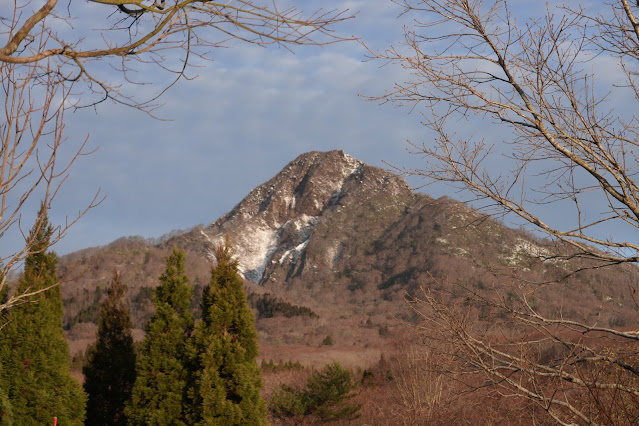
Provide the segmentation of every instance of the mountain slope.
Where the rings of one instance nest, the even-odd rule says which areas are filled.
[[[418,318],[405,302],[405,295],[418,295],[421,287],[438,290],[452,303],[463,299],[462,287],[478,292],[496,291],[523,278],[532,283],[541,283],[536,294],[542,310],[552,313],[559,309],[576,317],[587,318],[598,314],[598,308],[604,303],[614,307],[600,321],[636,321],[633,301],[623,299],[622,290],[639,278],[636,268],[628,266],[602,271],[584,271],[573,275],[559,285],[549,285],[584,264],[553,261],[544,256],[568,249],[506,227],[446,197],[436,199],[412,191],[401,177],[361,162],[340,151],[304,153],[289,164],[278,174],[252,191],[228,213],[209,226],[200,226],[157,245],[133,238],[120,240],[102,248],[90,249],[64,257],[61,262],[67,271],[82,270],[79,278],[64,287],[68,323],[91,317],[87,312],[101,299],[100,286],[106,283],[113,267],[118,267],[129,287],[134,321],[140,329],[150,314],[150,292],[162,270],[162,258],[174,245],[187,250],[187,270],[198,293],[207,281],[212,252],[228,233],[233,242],[249,292],[258,294],[251,300],[259,300],[265,292],[292,306],[307,308],[318,316],[260,318],[258,323],[263,345],[319,344],[329,334],[338,345],[363,346],[381,343],[387,330],[396,326],[399,319],[414,321]]]

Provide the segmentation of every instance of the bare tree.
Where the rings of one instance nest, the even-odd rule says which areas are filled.
[[[345,40],[332,32],[332,26],[354,16],[343,11],[328,11],[320,10],[306,17],[294,7],[279,9],[276,2],[258,2],[254,0],[235,0],[219,2],[202,0],[162,0],[153,2],[138,0],[91,0],[86,4],[79,5],[49,0],[36,11],[34,1],[15,1],[13,11],[9,9],[0,18],[1,33],[6,36],[6,44],[0,48],[0,61],[15,64],[31,64],[40,70],[38,77],[52,73],[59,79],[69,82],[82,83],[81,96],[75,93],[73,106],[77,107],[90,106],[108,99],[116,102],[150,111],[156,106],[154,97],[143,101],[133,97],[122,90],[126,83],[154,82],[153,76],[163,69],[175,75],[175,80],[183,78],[192,57],[207,59],[211,49],[223,46],[233,39],[262,46],[276,44],[284,46],[310,44],[319,45]],[[101,71],[107,65],[118,71],[114,82],[107,81]],[[134,79],[136,72],[147,74],[146,78]],[[108,12],[108,17],[99,16],[102,10]],[[98,10],[90,5],[103,5]]]
[[[25,237],[26,245],[0,259],[0,292],[6,285],[7,276],[18,267],[31,250],[31,243],[21,224],[23,209],[30,198],[39,198],[49,208],[75,161],[87,154],[85,141],[68,141],[64,136],[64,115],[66,110],[95,106],[101,102],[110,101],[152,114],[159,105],[157,100],[168,88],[187,75],[191,62],[209,59],[211,50],[236,40],[265,47],[274,44],[286,47],[307,44],[319,45],[345,40],[333,33],[332,26],[354,16],[346,11],[320,10],[307,16],[293,7],[280,9],[276,2],[259,2],[252,0],[233,0],[220,2],[201,0],[160,0],[155,2],[138,0],[91,0],[87,2],[59,2],[55,0],[13,0],[0,9],[0,79],[3,97],[4,116],[0,123],[1,150],[0,154],[0,239],[18,228]],[[97,194],[82,211],[58,228],[52,243],[63,237],[68,228],[88,210],[99,203],[101,197]],[[17,295],[0,305],[0,311],[29,298],[25,295]],[[143,84],[150,84],[156,91],[143,98],[135,95]]]
[[[24,207],[30,198],[39,198],[44,206],[36,220],[35,230],[42,226],[46,214],[60,188],[69,175],[69,169],[80,156],[88,154],[85,150],[86,141],[71,147],[64,135],[64,122],[65,104],[73,85],[62,84],[54,74],[36,75],[41,71],[35,66],[0,62],[0,83],[4,97],[4,116],[0,128],[2,142],[0,166],[0,241],[10,231],[17,229],[24,235],[25,245],[17,248],[1,259],[0,282],[0,293],[6,288],[8,277],[34,249],[36,232],[28,232],[32,224],[26,224],[26,230],[21,221]],[[51,237],[50,244],[56,243],[85,212],[99,204],[99,190],[83,211],[55,229],[55,234]],[[0,303],[0,311],[16,304],[25,302],[33,295],[47,289],[41,289],[33,293],[13,294]],[[39,84],[33,84],[37,77]]]
[[[583,10],[548,11],[548,16],[521,24],[510,14],[506,1],[413,1],[400,1],[406,12],[424,17],[407,31],[404,45],[381,53],[372,52],[376,58],[398,62],[413,72],[415,80],[396,84],[395,89],[379,99],[407,105],[422,105],[424,124],[437,135],[436,146],[413,144],[417,153],[426,154],[429,168],[405,171],[410,174],[459,184],[480,199],[489,200],[494,212],[514,214],[546,233],[573,246],[578,251],[571,255],[593,258],[606,264],[639,261],[639,247],[636,242],[602,237],[602,224],[639,228],[639,212],[635,174],[637,163],[637,119],[635,115],[613,110],[612,94],[601,88],[603,78],[591,73],[597,61],[605,61],[626,78],[613,83],[625,86],[638,101],[636,56],[639,48],[639,30],[631,6],[623,0],[611,5],[612,16],[587,16]],[[487,142],[480,134],[467,139],[458,138],[454,131],[458,121],[471,115],[478,116],[487,121],[502,126],[506,147]],[[538,210],[534,207],[555,203],[575,215],[564,228],[551,219],[549,209]],[[590,215],[584,205],[595,190],[608,207]],[[507,162],[510,171],[485,165],[496,157]],[[542,186],[533,186],[527,181],[540,174],[545,177]],[[608,249],[594,252],[592,245]],[[628,112],[631,105],[621,105]]]
[[[404,12],[414,17],[414,25],[406,29],[404,42],[383,52],[370,52],[373,58],[402,65],[412,73],[411,81],[397,82],[392,90],[372,100],[411,106],[421,112],[424,125],[434,133],[434,143],[412,143],[413,152],[424,157],[428,165],[419,169],[403,169],[405,173],[460,186],[488,213],[515,217],[559,243],[557,253],[537,255],[545,260],[571,261],[572,273],[583,268],[597,268],[639,261],[639,188],[637,180],[639,133],[637,110],[639,103],[639,24],[636,17],[639,5],[623,0],[611,1],[602,6],[545,6],[539,17],[516,19],[505,0],[397,0]],[[461,363],[487,377],[484,386],[500,387],[506,395],[517,395],[537,402],[554,421],[564,424],[636,424],[639,414],[638,330],[632,327],[606,327],[569,318],[560,313],[555,316],[543,314],[531,300],[540,285],[522,282],[513,290],[514,301],[496,288],[488,297],[467,289],[467,303],[488,308],[496,315],[480,327],[466,306],[448,306],[440,296],[426,289],[413,306],[433,329],[439,330],[455,343]],[[460,135],[460,120],[475,123],[473,135]],[[496,324],[512,332],[497,333]]]

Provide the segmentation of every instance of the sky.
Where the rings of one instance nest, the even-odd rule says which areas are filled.
[[[292,51],[276,46],[265,48],[238,42],[210,51],[211,62],[196,62],[202,67],[190,70],[193,80],[180,82],[162,96],[163,106],[155,112],[160,120],[121,105],[102,103],[95,108],[68,112],[66,116],[66,132],[70,149],[89,136],[89,149],[98,148],[93,154],[78,159],[49,213],[52,223],[62,223],[87,205],[98,190],[106,197],[100,205],[87,213],[54,248],[60,254],[92,246],[103,245],[123,236],[158,237],[172,230],[212,223],[236,204],[252,189],[270,178],[296,157],[305,152],[339,149],[369,164],[385,167],[384,162],[400,166],[410,165],[412,158],[406,151],[408,139],[419,139],[422,129],[418,116],[407,111],[366,101],[361,95],[380,95],[404,71],[365,60],[365,48],[357,42],[351,41],[321,46],[293,46]],[[402,22],[396,18],[400,10],[388,0],[346,1],[322,1],[323,8],[347,9],[357,14],[356,18],[334,27],[340,36],[361,38],[375,48],[383,48],[402,37]],[[37,208],[38,199],[25,208],[23,223],[30,224]],[[141,99],[171,80],[167,76],[154,87],[140,86]],[[3,250],[22,242],[21,236],[16,234],[2,239]],[[308,1],[299,8],[307,13],[313,12],[314,2]]]
[[[250,190],[269,179],[296,157],[305,152],[339,149],[373,166],[421,167],[425,159],[409,153],[408,139],[419,144],[434,137],[421,125],[419,111],[366,101],[365,96],[381,95],[395,83],[408,77],[401,67],[366,60],[366,50],[359,42],[349,41],[323,46],[294,46],[291,51],[275,46],[264,48],[239,42],[230,42],[227,47],[211,50],[211,62],[195,61],[200,67],[189,70],[193,80],[182,80],[163,95],[156,119],[127,107],[111,103],[67,113],[66,132],[71,148],[89,136],[89,148],[97,151],[75,163],[50,213],[52,223],[62,223],[87,205],[98,190],[105,199],[99,206],[89,211],[54,248],[60,254],[108,243],[124,236],[158,237],[173,230],[212,223],[245,197]],[[398,17],[402,9],[388,0],[326,0],[320,3],[324,9],[346,9],[357,14],[355,18],[333,28],[340,36],[361,38],[372,49],[384,49],[403,40],[403,26],[412,24],[409,17]],[[169,81],[168,77],[149,76],[157,84],[137,87],[141,97],[149,96]],[[453,188],[436,185],[421,189],[436,197],[446,194],[458,199]],[[15,233],[2,239],[0,251],[4,252],[22,242],[20,235]],[[24,214],[23,223],[31,223],[39,202],[33,199]],[[512,1],[515,10],[525,11],[538,1]],[[304,12],[312,12],[319,2],[296,2]],[[425,183],[412,177],[408,182],[416,188]]]

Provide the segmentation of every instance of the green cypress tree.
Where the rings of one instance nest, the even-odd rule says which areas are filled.
[[[174,249],[171,255],[166,258],[166,270],[160,277],[160,286],[155,289],[154,294],[155,312],[147,327],[147,338],[143,341],[137,362],[137,375],[130,402],[126,408],[130,424],[137,425],[183,425],[187,423],[184,413],[185,395],[187,372],[186,343],[193,327],[192,315],[189,310],[192,290],[184,270],[185,255],[183,251]]]
[[[87,408],[87,425],[127,425],[127,418],[125,412],[125,405],[130,397],[133,384],[135,380],[135,355],[131,330],[131,322],[128,310],[123,300],[126,290],[126,285],[122,282],[119,273],[115,270],[112,280],[107,292],[107,297],[101,306],[99,315],[97,339],[95,344],[88,349],[87,362],[83,368],[85,379],[84,388],[88,395]]]
[[[261,377],[255,358],[258,353],[257,337],[253,313],[247,304],[246,295],[242,287],[243,283],[238,273],[238,262],[234,260],[228,237],[226,243],[218,248],[216,254],[217,266],[213,269],[210,285],[205,289],[202,304],[202,319],[196,326],[189,347],[192,363],[192,375],[190,379],[188,393],[190,403],[189,423],[205,425],[266,425],[266,406],[260,395]]]
[[[0,425],[5,426],[10,426],[14,425],[13,414],[11,404],[7,395],[1,387],[0,390]],[[0,374],[2,374],[2,369],[0,365]]]
[[[84,419],[86,398],[79,383],[70,375],[68,345],[64,337],[62,326],[63,310],[57,270],[58,256],[48,249],[54,229],[49,223],[45,207],[41,206],[36,223],[30,232],[29,238],[33,243],[30,253],[25,260],[24,271],[15,289],[15,294],[37,293],[3,313],[2,322],[4,326],[0,332],[0,363],[2,367],[0,378],[1,399],[0,416],[4,424],[10,424],[10,418],[16,424],[51,424],[54,417],[58,417],[60,424],[81,424]]]
[[[8,301],[9,295],[9,287],[6,282],[6,277],[2,271],[3,264],[0,261],[0,306],[4,305]],[[1,313],[2,309],[0,307],[0,321],[4,319]],[[0,330],[4,323],[0,322]]]

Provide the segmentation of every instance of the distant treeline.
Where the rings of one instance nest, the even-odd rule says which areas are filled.
[[[294,305],[268,293],[262,294],[252,293],[248,295],[248,303],[257,313],[257,318],[271,318],[279,314],[289,318],[297,316],[306,316],[312,318],[319,318],[319,316],[308,307]]]
[[[273,296],[269,293],[261,294],[252,293],[248,295],[248,303],[256,313],[256,318],[270,318],[281,315],[287,318],[302,316],[300,317],[319,318],[319,315],[307,307],[294,305],[278,297]],[[64,324],[64,329],[68,330],[77,323],[89,322],[97,324],[99,310],[102,301],[107,291],[98,286],[94,291],[94,296],[92,302],[81,310]],[[153,289],[149,287],[142,287],[132,301],[131,305],[132,311],[139,311],[141,305],[152,302],[152,293]],[[194,295],[198,303],[194,304],[191,308],[195,317],[200,317],[201,288],[194,287]]]

